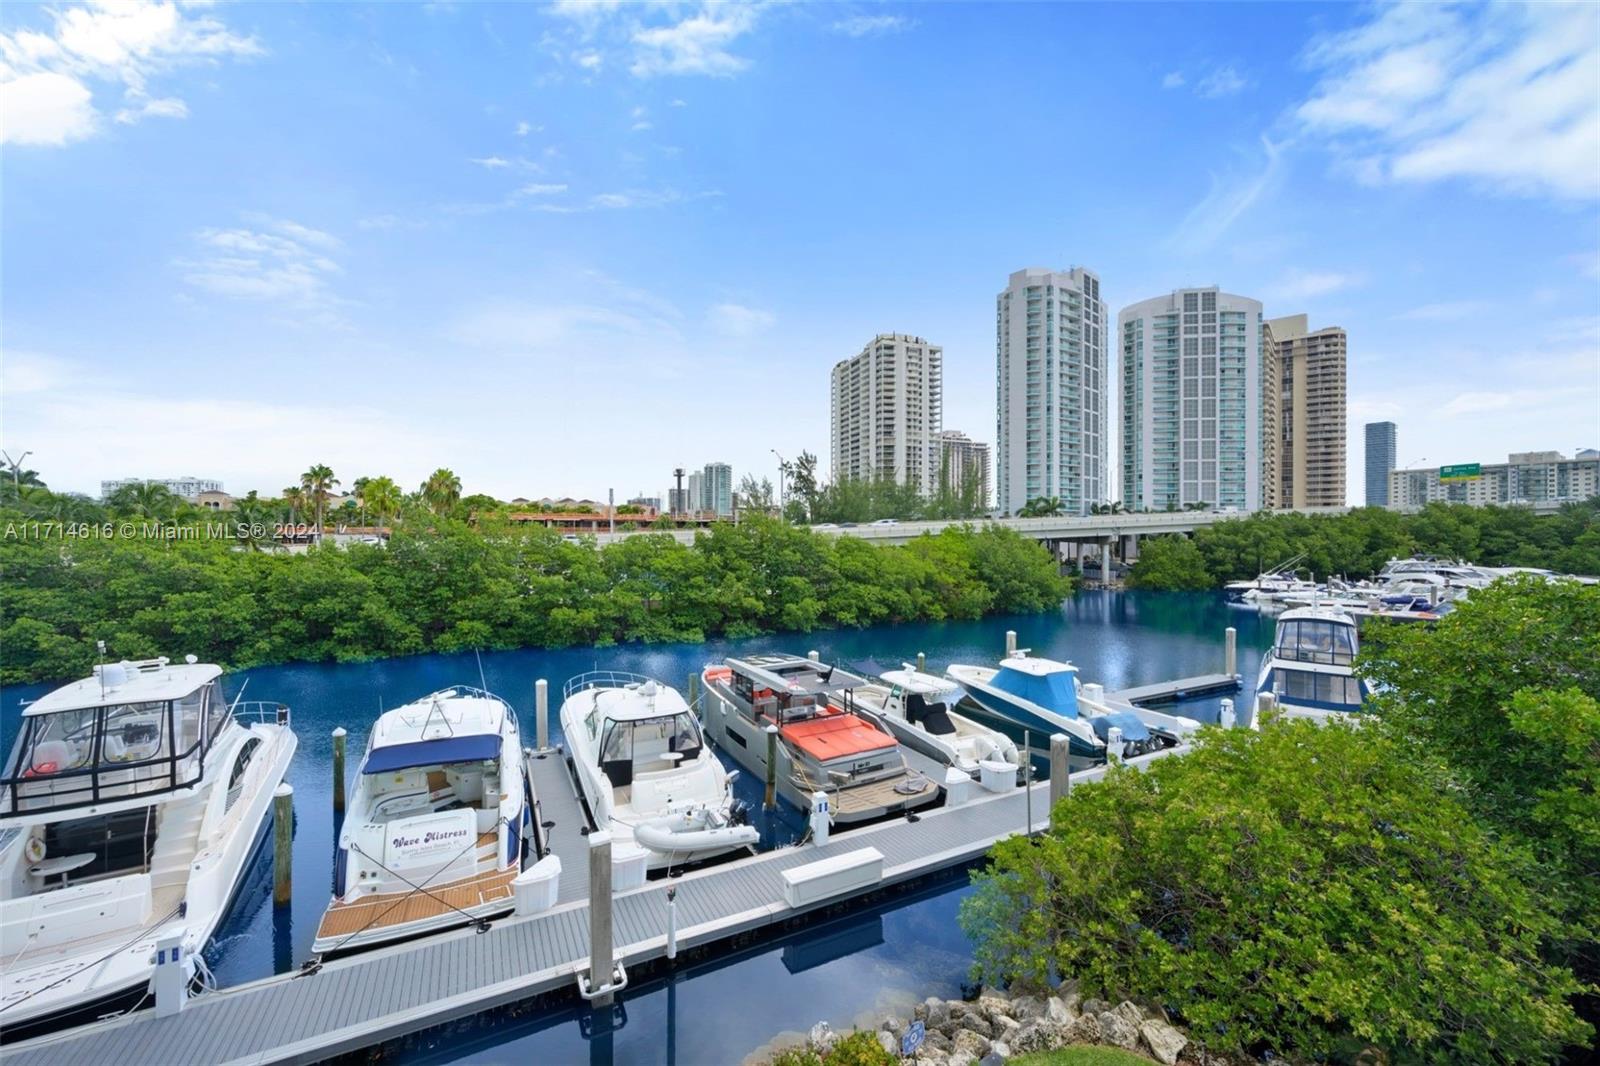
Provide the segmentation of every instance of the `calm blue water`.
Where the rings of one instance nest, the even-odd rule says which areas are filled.
[[[846,1027],[879,996],[888,1001],[953,992],[970,964],[970,952],[953,919],[966,882],[958,878],[918,900],[895,902],[875,918],[882,942],[794,973],[785,960],[795,953],[780,943],[678,975],[671,985],[644,986],[625,1001],[628,1023],[597,1045],[582,1039],[575,1014],[541,1017],[532,1030],[523,1021],[495,1019],[448,1039],[413,1041],[405,1053],[427,1062],[530,1061],[527,1042],[537,1038],[542,1062],[664,1062],[663,1042],[671,1034],[681,1063],[736,1061],[782,1029],[805,1029],[821,1018]],[[1223,628],[1238,628],[1239,671],[1252,680],[1272,634],[1272,620],[1227,606],[1217,594],[1088,591],[1069,599],[1057,613],[687,644],[483,653],[480,666],[488,688],[513,703],[532,741],[535,680],[548,679],[553,717],[566,679],[595,667],[648,674],[679,687],[705,663],[732,654],[774,649],[819,652],[825,660],[849,663],[872,659],[889,668],[924,651],[932,673],[952,662],[989,664],[1002,656],[1006,629],[1016,629],[1020,647],[1079,665],[1081,678],[1113,689],[1222,670]],[[272,906],[270,847],[259,855],[207,958],[222,985],[231,985],[295,968],[308,957],[316,926],[330,895],[335,832],[331,803],[331,730],[342,725],[350,731],[347,771],[353,772],[376,714],[450,684],[479,684],[479,659],[469,654],[420,656],[358,664],[302,664],[261,668],[230,678],[230,690],[247,683],[249,697],[289,703],[301,745],[288,779],[295,789],[294,898],[287,909]],[[9,749],[22,704],[51,686],[17,686],[0,693],[0,717]],[[763,826],[767,839],[781,839],[799,830],[800,814],[780,808],[780,818]],[[1180,713],[1215,721],[1219,700],[1184,703]],[[742,779],[742,795],[759,812],[760,784]],[[678,1029],[674,1009],[695,1021]],[[810,929],[799,940],[808,944],[819,937]],[[737,1012],[715,1007],[737,999]],[[859,930],[837,941],[849,947]]]

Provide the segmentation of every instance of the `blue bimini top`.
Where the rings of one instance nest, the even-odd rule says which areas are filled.
[[[1040,707],[1068,718],[1078,718],[1076,689],[1073,670],[1064,670],[1037,676],[1003,664],[991,683],[995,689],[1031,702]]]
[[[364,774],[382,773],[424,766],[498,759],[501,747],[501,737],[497,734],[476,734],[462,737],[449,737],[390,745],[374,749],[368,755],[360,771]]]

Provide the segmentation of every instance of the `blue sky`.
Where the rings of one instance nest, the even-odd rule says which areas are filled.
[[[317,461],[345,479],[384,473],[413,486],[437,465],[498,496],[659,492],[673,467],[720,460],[776,478],[771,451],[827,453],[828,369],[879,332],[915,332],[945,346],[945,426],[994,439],[994,297],[1015,268],[1082,264],[1098,272],[1112,309],[1182,286],[1210,283],[1350,332],[1350,498],[1361,492],[1361,422],[1394,418],[1401,462],[1501,461],[1507,451],[1600,446],[1600,10],[1576,6],[665,4],[6,5],[1,11],[4,444],[57,487],[95,492],[103,476],[211,474],[235,490],[275,491]]]

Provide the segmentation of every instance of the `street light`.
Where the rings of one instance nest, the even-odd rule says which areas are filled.
[[[780,481],[779,490],[779,500],[780,512],[786,505],[786,484],[785,475],[787,464],[787,460],[779,453],[774,449],[770,449],[771,453],[778,458],[780,464],[778,468]]]
[[[14,487],[14,491],[20,494],[19,473],[21,464],[32,454],[31,450],[24,452],[17,460],[12,460],[7,452],[0,451],[0,457],[4,457],[5,461],[10,467],[13,475]]]

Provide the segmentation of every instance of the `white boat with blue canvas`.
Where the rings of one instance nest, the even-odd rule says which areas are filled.
[[[1322,606],[1291,609],[1278,618],[1273,647],[1263,661],[1256,692],[1272,694],[1282,715],[1321,721],[1342,719],[1360,712],[1370,692],[1365,681],[1356,676],[1353,665],[1360,643],[1355,619],[1344,611]]]
[[[1200,727],[1196,720],[1121,703],[1086,697],[1073,664],[1032,656],[1021,650],[1002,660],[998,668],[952,664],[946,674],[963,687],[977,704],[992,715],[1031,730],[1041,748],[1054,733],[1064,733],[1070,740],[1070,755],[1095,761],[1106,757],[1106,741],[1112,727],[1121,731],[1123,759],[1182,744],[1185,737]]]

